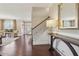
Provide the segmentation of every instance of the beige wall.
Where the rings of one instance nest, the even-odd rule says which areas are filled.
[[[32,10],[32,28],[33,28],[41,22],[48,17],[49,9],[46,7],[33,7]]]
[[[0,31],[1,29],[1,19],[0,21]]]
[[[0,20],[0,30],[4,29],[3,28],[3,24],[4,20]]]
[[[13,20],[14,25],[13,26],[14,29],[18,29],[17,28],[16,24],[17,26],[16,20]]]
[[[59,4],[52,4],[54,5],[50,7],[49,10],[49,15],[53,20],[58,19],[58,6],[57,5]]]

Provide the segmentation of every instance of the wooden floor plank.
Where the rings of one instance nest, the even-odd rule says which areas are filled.
[[[30,37],[28,36],[25,36],[21,37],[21,38],[16,40],[9,44],[5,46],[0,46],[0,55],[3,56],[54,56],[54,54],[51,54],[48,49],[49,49],[49,45],[41,45],[33,46],[33,49],[32,46],[31,41],[32,43],[32,41]]]

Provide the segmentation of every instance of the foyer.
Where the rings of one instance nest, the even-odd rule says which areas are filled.
[[[26,3],[0,3],[0,56],[78,56],[79,54],[79,4],[77,3],[37,3],[39,4],[35,3],[28,3],[30,4]]]

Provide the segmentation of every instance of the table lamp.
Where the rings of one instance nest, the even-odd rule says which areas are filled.
[[[47,20],[46,22],[46,26],[48,30],[48,34],[56,33],[57,31],[57,24],[58,26],[57,20]]]
[[[49,50],[49,51],[54,50],[53,47],[53,42],[55,38],[54,39],[56,32],[57,34],[57,28],[58,30],[57,26],[58,24],[57,20],[48,20],[47,19],[46,24],[48,31],[48,33],[51,37],[51,44]]]

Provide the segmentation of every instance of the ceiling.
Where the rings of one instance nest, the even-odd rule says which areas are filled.
[[[44,11],[46,7],[47,9],[49,7],[53,4],[47,3],[0,3],[0,18],[4,19],[3,18],[7,19],[5,18],[10,19],[18,19],[31,20],[31,16],[33,16],[35,18],[37,14],[38,18],[40,16],[43,16],[46,14],[43,12],[42,13],[42,15],[38,13],[40,13],[42,11]],[[34,10],[33,9],[34,15],[32,15],[32,7]],[[37,11],[41,11],[39,12]]]
[[[52,3],[0,3],[0,7],[47,7],[51,6]]]

